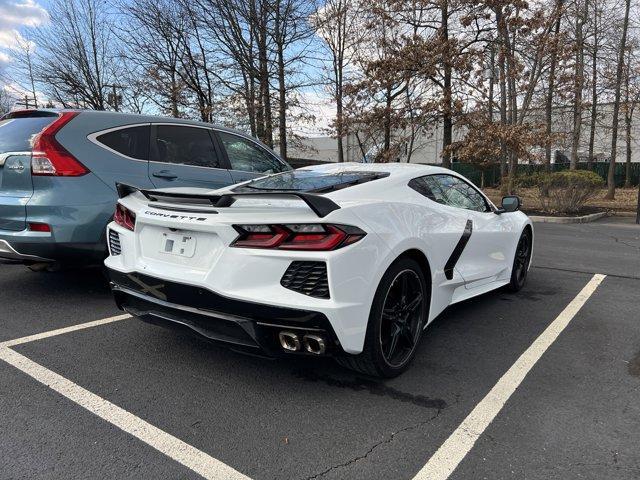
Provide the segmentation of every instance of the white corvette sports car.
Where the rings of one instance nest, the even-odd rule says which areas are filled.
[[[105,262],[118,307],[147,322],[185,328],[235,348],[275,355],[332,355],[343,365],[367,374],[388,377],[400,374],[410,363],[423,330],[447,306],[503,286],[516,291],[524,286],[532,254],[533,232],[531,221],[519,210],[519,197],[505,197],[499,209],[463,176],[443,168],[407,164],[335,164],[300,169],[264,177],[215,191],[192,188],[164,190],[142,190],[118,184],[120,197],[113,222],[107,227],[110,255]]]

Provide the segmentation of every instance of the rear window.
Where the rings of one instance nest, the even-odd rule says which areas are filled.
[[[55,120],[52,116],[37,116],[35,117],[29,117],[9,118],[4,120],[0,120],[0,153],[30,151],[32,148],[32,138]]]
[[[335,190],[385,177],[390,174],[386,172],[355,171],[332,173],[322,172],[311,170],[295,170],[258,179],[250,182],[235,189],[234,191],[253,191],[257,190],[268,191],[284,191],[321,192]]]
[[[120,129],[100,135],[95,139],[100,143],[117,152],[128,157],[144,160],[148,160],[149,156],[150,130],[150,126],[147,125]]]

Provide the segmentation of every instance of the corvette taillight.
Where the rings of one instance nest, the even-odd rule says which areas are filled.
[[[314,251],[331,251],[355,243],[364,237],[367,233],[356,227],[344,225],[322,224],[270,224],[266,225],[233,225],[240,235],[232,242],[231,247],[295,250]]]
[[[114,214],[114,219],[115,223],[121,226],[126,229],[133,231],[135,227],[136,216],[133,212],[122,205],[119,202],[116,206],[116,210]]]

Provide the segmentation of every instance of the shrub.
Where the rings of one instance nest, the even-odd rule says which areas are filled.
[[[541,177],[545,175],[544,173],[534,172],[532,173],[518,176],[516,180],[516,184],[517,188],[530,188],[537,187],[541,181]]]
[[[570,214],[579,212],[584,206],[587,201],[595,196],[599,190],[604,186],[604,181],[597,173],[590,171],[567,170],[553,173],[539,174],[538,183],[540,201],[544,212],[552,213]]]

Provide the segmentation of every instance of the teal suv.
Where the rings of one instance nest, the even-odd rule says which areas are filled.
[[[262,175],[290,170],[290,166],[264,145],[244,133],[209,124],[178,119],[117,113],[80,110],[23,110],[9,113],[0,119],[0,260],[29,264],[98,264],[107,254],[105,228],[112,218],[117,197],[116,183],[120,182],[142,188],[199,187],[210,190],[222,187]]]

